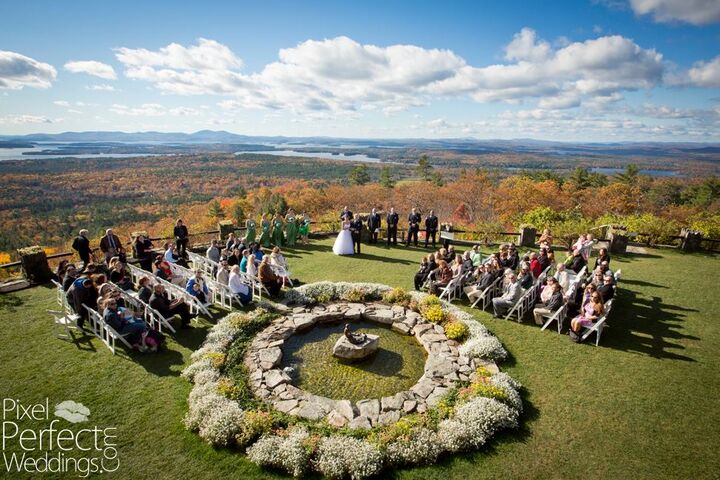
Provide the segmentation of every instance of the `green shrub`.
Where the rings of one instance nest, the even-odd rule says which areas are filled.
[[[238,447],[243,448],[253,442],[265,433],[270,432],[273,426],[274,420],[273,415],[269,412],[249,410],[245,412],[239,431],[235,436],[235,440]]]
[[[407,307],[409,306],[411,301],[411,297],[404,289],[400,288],[395,288],[383,294],[383,301],[393,304],[401,305]]]
[[[367,290],[360,288],[353,288],[349,290],[342,296],[342,300],[349,302],[361,303],[367,300],[369,296],[369,292]]]
[[[210,352],[212,353],[207,353],[203,356],[210,360],[212,367],[219,370],[224,366],[226,359],[226,355],[222,353]]]
[[[218,383],[217,389],[220,394],[232,400],[237,400],[241,392],[240,388],[238,388],[232,380],[227,378],[221,378]]]

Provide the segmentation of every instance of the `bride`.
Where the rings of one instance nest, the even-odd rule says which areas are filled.
[[[340,232],[337,237],[333,247],[333,253],[337,255],[350,255],[354,254],[354,247],[350,230],[350,217],[344,216]]]

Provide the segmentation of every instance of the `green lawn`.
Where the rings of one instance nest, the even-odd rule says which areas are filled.
[[[649,478],[717,478],[720,467],[720,416],[717,396],[720,391],[720,330],[717,323],[720,301],[715,290],[720,260],[716,257],[652,250],[649,254],[614,258],[612,268],[622,268],[621,289],[600,346],[572,344],[567,337],[529,325],[492,319],[489,314],[473,311],[503,342],[511,356],[501,367],[524,384],[525,411],[521,430],[502,434],[479,453],[445,459],[437,466],[398,471],[397,478]],[[202,342],[210,323],[170,338],[167,351],[159,355],[121,354],[114,356],[97,340],[75,343],[54,339],[45,309],[56,308],[53,289],[40,287],[0,296],[0,395],[30,403],[71,399],[90,407],[92,424],[117,427],[121,468],[107,478],[264,478],[276,475],[258,468],[236,453],[210,448],[182,427],[190,385],[179,374],[193,352]],[[330,250],[332,242],[328,239],[286,253],[294,277],[306,283],[320,280],[371,281],[410,288],[422,249],[365,247],[362,257],[335,257]]]

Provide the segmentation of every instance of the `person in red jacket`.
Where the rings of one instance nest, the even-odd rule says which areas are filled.
[[[532,273],[535,278],[538,278],[542,272],[542,267],[538,258],[538,257],[537,253],[533,253],[531,254],[530,265],[530,269]]]

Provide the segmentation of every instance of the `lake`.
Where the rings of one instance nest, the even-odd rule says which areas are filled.
[[[648,169],[644,169],[639,172],[642,176],[643,175],[658,177],[676,177],[681,176],[680,172],[676,170],[666,170]],[[614,168],[594,167],[589,170],[594,173],[599,173],[605,175],[614,175],[625,172],[625,168]]]
[[[278,156],[291,156],[307,158],[319,158],[335,160],[364,162],[375,163],[379,163],[380,159],[367,156],[363,154],[355,154],[349,155],[341,153],[337,154],[328,152],[306,152],[290,150],[270,150],[266,151],[261,151],[235,152],[235,155],[250,154],[262,154]]]

